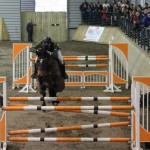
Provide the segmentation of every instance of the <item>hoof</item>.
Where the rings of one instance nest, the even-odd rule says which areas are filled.
[[[51,128],[51,127],[50,123],[46,122],[46,124],[45,122],[46,128]]]
[[[54,106],[58,106],[59,102],[60,101],[52,101],[52,105]]]
[[[4,97],[0,96],[0,107],[4,106],[3,105],[3,98]]]
[[[46,103],[43,103],[42,106],[46,106]]]

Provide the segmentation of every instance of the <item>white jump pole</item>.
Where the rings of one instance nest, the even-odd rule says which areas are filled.
[[[32,66],[31,65],[32,62],[30,62],[30,54],[29,50],[30,52],[30,48],[31,47],[27,46],[27,69],[26,67],[27,72],[26,77],[27,83],[26,84],[19,92],[23,93],[27,93],[31,92],[35,93],[37,91],[32,88],[32,83],[30,83],[30,79],[31,79],[29,72],[29,70],[30,70]]]

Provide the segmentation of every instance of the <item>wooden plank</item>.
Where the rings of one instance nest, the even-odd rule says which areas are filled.
[[[85,37],[85,35],[87,31],[89,26],[84,25],[82,26],[82,25],[78,27],[78,28],[73,36],[73,40],[78,41],[83,41],[83,40]]]
[[[0,40],[9,40],[9,36],[7,28],[3,18],[0,17]]]
[[[33,37],[33,41],[36,42],[40,41],[40,40],[46,36],[50,36],[53,39],[58,42],[66,41],[67,37],[66,22],[66,13],[64,12],[23,12],[21,13],[22,17],[21,16],[22,20],[21,19],[22,28],[21,26],[22,32],[22,41],[24,41],[26,42],[28,38],[27,37],[26,24],[30,21],[28,20],[32,19],[33,23],[37,25],[35,27],[34,25]],[[52,24],[59,24],[59,26],[52,26]]]

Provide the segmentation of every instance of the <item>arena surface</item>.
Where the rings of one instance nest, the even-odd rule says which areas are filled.
[[[8,112],[8,130],[26,129],[45,128],[47,123],[52,127],[56,127],[72,125],[83,125],[97,123],[106,123],[111,122],[126,121],[131,119],[119,117],[111,117],[102,115],[86,114],[75,113],[61,112],[56,112],[58,111],[52,112],[33,111],[19,112],[13,112]],[[53,142],[55,143],[30,142],[32,143],[8,143],[8,150],[60,150],[58,149],[65,150],[126,150],[130,149],[130,143],[119,143],[97,142],[71,143],[67,142],[63,143]],[[60,132],[54,133],[40,134],[28,135],[32,137],[34,136],[39,137],[37,136],[44,137],[130,137],[130,127],[123,127],[109,128],[105,127],[107,128],[91,129],[76,131],[77,130],[70,131]],[[0,44],[0,76],[7,76],[7,96],[41,96],[37,93],[23,94],[18,92],[18,89],[12,90],[12,43],[4,42]],[[97,55],[108,54],[108,45],[101,45],[90,43],[76,42],[68,42],[60,43],[62,50],[63,55]],[[58,96],[130,96],[130,87],[128,91],[122,86],[123,92],[121,93],[103,93],[104,87],[89,87],[84,90],[77,87],[67,87],[63,92],[58,94]],[[97,102],[61,102],[60,105],[97,105]],[[119,105],[123,104],[128,105],[124,102],[117,103],[119,102],[99,102],[99,105]],[[42,104],[39,102],[29,102],[36,105]],[[51,106],[51,103],[47,104]]]

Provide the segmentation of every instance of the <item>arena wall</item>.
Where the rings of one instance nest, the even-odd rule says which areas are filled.
[[[67,40],[67,34],[66,17],[66,13],[64,12],[22,12],[21,15],[22,20],[21,21],[22,27],[21,25],[22,35],[22,41],[27,42],[27,36],[26,25],[29,21],[31,18],[33,22],[34,25],[35,23],[33,34],[33,41],[36,42],[37,42],[43,38],[43,37],[48,36],[49,36],[54,40],[58,42],[62,42]]]
[[[112,42],[123,43],[128,43],[129,49],[129,75],[134,76],[150,76],[150,57],[145,50],[136,44],[138,43],[136,43],[127,37],[119,28],[115,27],[105,27],[104,31],[99,41],[99,43],[104,44],[108,44],[111,37],[114,36],[115,38],[116,39]],[[73,37],[73,40],[78,41],[84,41],[85,35],[87,30],[89,26],[79,26]]]

